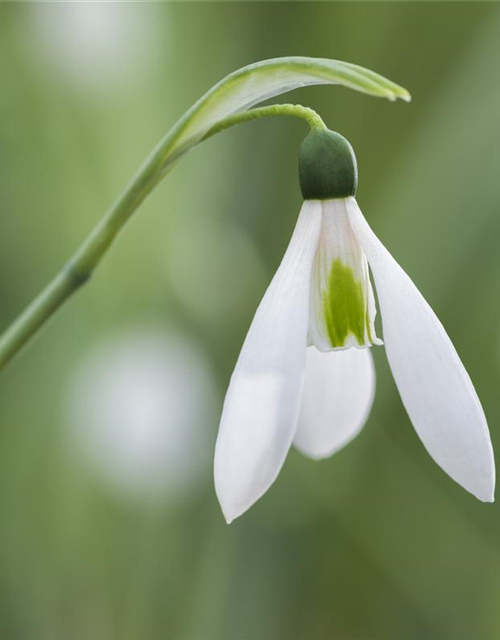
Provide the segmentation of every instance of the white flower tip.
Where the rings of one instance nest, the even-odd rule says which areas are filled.
[[[476,498],[482,502],[487,503],[494,503],[495,500],[494,495],[494,488],[492,489],[484,489],[480,490],[470,491]]]
[[[494,503],[495,501],[494,492],[492,492],[486,499],[482,500],[483,502],[490,503]]]
[[[315,461],[320,461],[328,459],[345,447],[357,434],[357,432],[350,437],[340,442],[336,442],[334,446],[328,445],[318,442],[302,442],[298,439],[294,443],[295,448],[302,454]]]
[[[232,523],[234,519],[240,515],[231,503],[227,500],[226,500],[222,490],[218,485],[216,475],[215,485],[216,493],[219,504],[222,511],[223,516],[225,520],[228,525]]]
[[[464,474],[450,473],[450,470],[443,468],[460,486],[466,490],[481,502],[490,503],[494,503],[495,481],[495,470],[494,461],[491,453],[491,459],[486,463],[483,453],[483,460],[482,464],[476,466],[474,470],[470,469],[469,472]]]
[[[321,461],[326,459],[332,456],[335,452],[335,450],[330,452],[330,451],[315,448],[310,446],[306,447],[302,446],[299,442],[294,442],[294,447],[302,454],[315,461]]]
[[[259,473],[266,466],[264,461],[259,460],[260,464],[253,464],[252,459],[248,457],[248,451],[240,451],[227,446],[229,441],[221,437],[217,443],[214,464],[214,482],[216,494],[225,520],[229,524],[242,515],[260,499],[277,475],[278,469],[273,476],[262,478]]]
[[[250,509],[266,492],[274,482],[281,467],[281,463],[270,468],[267,459],[259,457],[256,463],[248,454],[251,448],[243,452],[235,449],[228,451],[223,440],[218,442],[216,449],[214,465],[214,481],[216,494],[225,520],[229,524]],[[285,455],[289,448],[287,444]]]
[[[216,472],[215,479],[215,485],[217,497],[225,520],[228,525],[232,523],[237,518],[244,514],[258,499],[258,497],[254,499],[246,499],[242,496],[239,500],[233,487],[228,486],[227,484],[219,480]]]
[[[483,502],[489,503],[493,503],[495,500],[494,491],[495,493],[495,475],[493,470],[483,482],[479,485],[473,489],[468,489],[476,498]]]

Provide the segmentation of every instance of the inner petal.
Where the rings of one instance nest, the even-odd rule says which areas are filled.
[[[374,323],[376,311],[366,257],[351,228],[344,199],[322,200],[322,226],[312,271],[310,302],[309,339],[321,351],[329,351],[335,349],[343,349],[353,346],[360,348],[382,343],[375,335]]]

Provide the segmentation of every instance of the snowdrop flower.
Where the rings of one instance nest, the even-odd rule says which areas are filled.
[[[370,347],[382,344],[375,331],[376,306],[369,274],[371,270],[378,295],[386,353],[400,396],[416,431],[432,458],[456,481],[482,501],[493,501],[495,469],[492,448],[484,413],[470,379],[441,323],[411,280],[372,231],[355,201],[357,182],[356,158],[350,145],[340,134],[318,129],[312,131],[301,146],[299,168],[301,188],[305,200],[289,247],[256,313],[241,352],[226,395],[215,453],[215,483],[219,500],[228,523],[243,513],[265,493],[277,477],[292,443],[304,454],[316,459],[330,456],[360,432],[369,414],[374,394],[375,376]]]

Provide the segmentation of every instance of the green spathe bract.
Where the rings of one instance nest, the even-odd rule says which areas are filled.
[[[157,150],[164,155],[163,162],[165,167],[169,165],[187,150],[196,144],[214,127],[224,119],[236,113],[244,112],[260,102],[289,91],[309,85],[322,84],[338,84],[363,93],[393,101],[400,99],[408,102],[412,98],[407,90],[377,73],[357,65],[337,60],[296,56],[265,60],[244,67],[228,75],[213,87],[194,104],[169,132]]]
[[[357,187],[357,165],[355,155],[351,145],[343,136],[327,129],[317,129],[312,129],[301,145],[299,155],[299,178],[301,191],[304,199],[319,200],[342,198],[355,195]]]
[[[345,346],[346,340],[349,335],[353,335],[360,346],[365,345],[365,329],[368,325],[366,298],[363,283],[356,279],[352,268],[344,264],[337,258],[333,263],[329,274],[327,287],[323,293],[323,310],[327,331],[332,347],[337,348]]]

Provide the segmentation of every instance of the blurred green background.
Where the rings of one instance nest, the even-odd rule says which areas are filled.
[[[480,503],[451,481],[428,457],[403,410],[382,349],[374,349],[379,383],[373,413],[362,435],[331,459],[317,464],[292,451],[275,485],[246,515],[227,527],[214,495],[211,466],[218,420],[225,389],[251,318],[289,240],[301,203],[296,174],[297,148],[307,131],[300,121],[285,119],[250,124],[217,137],[185,158],[143,206],[86,289],[67,305],[35,344],[2,376],[0,388],[0,638],[27,640],[492,640],[500,637],[500,507]],[[346,135],[357,152],[360,176],[358,200],[375,231],[416,282],[445,325],[475,383],[499,451],[500,385],[500,128],[500,6],[495,3],[4,3],[0,5],[0,319],[4,328],[64,263],[165,131],[209,87],[232,70],[257,60],[289,54],[337,58],[367,66],[410,89],[414,102],[393,104],[337,87],[311,87],[284,97],[318,109],[328,125]]]

